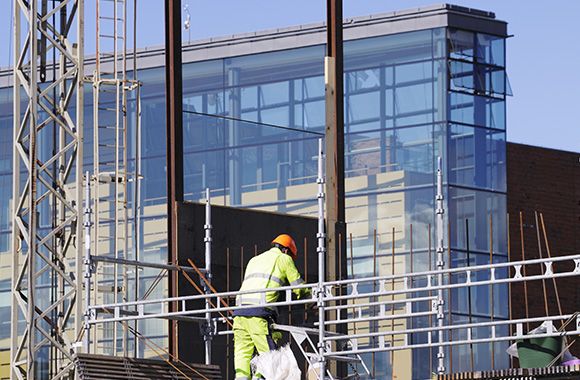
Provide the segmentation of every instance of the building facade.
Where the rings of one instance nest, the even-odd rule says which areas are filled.
[[[507,261],[505,99],[510,90],[505,73],[507,25],[492,13],[448,5],[443,5],[346,20],[344,27],[345,180],[348,239],[347,265],[349,278],[434,269],[435,188],[437,157],[442,157],[443,164],[448,253],[446,264],[453,267],[486,263]],[[209,187],[216,204],[304,215],[316,214],[316,159],[318,139],[323,137],[325,120],[323,58],[325,54],[325,28],[323,23],[194,42],[183,47],[184,167],[186,200],[202,200],[205,187]],[[165,115],[163,50],[152,48],[138,53],[139,79],[143,84],[141,91],[142,132],[141,195],[142,260],[166,261],[166,232]],[[0,172],[0,312],[4,325],[10,320],[10,254],[12,134],[10,71],[0,73]],[[506,287],[497,287],[493,299],[487,289],[460,290],[449,294],[446,315],[449,323],[508,318]],[[375,378],[428,378],[436,366],[435,350],[425,349],[368,355]],[[447,352],[448,368],[454,371],[507,367],[504,344],[459,347]],[[359,332],[390,328],[418,327],[429,324],[428,317],[396,320],[383,324],[358,323],[351,327]],[[92,104],[85,105],[85,164],[91,169]],[[165,344],[165,324],[142,321],[141,331]],[[9,349],[8,326],[0,327],[0,349]],[[141,290],[155,277],[154,273],[144,273]],[[158,287],[151,297],[161,297],[166,289]],[[426,336],[416,336],[412,339],[427,340]],[[397,337],[390,344],[402,344]]]
[[[580,219],[580,153],[557,150],[512,143],[507,143],[508,200],[510,251],[511,261],[528,260],[551,256],[566,256],[580,253],[580,237],[577,232]],[[524,288],[523,284],[512,284],[512,300],[525,300],[525,302],[513,302],[512,311],[513,318],[544,317],[547,309],[550,315],[572,314],[580,307],[580,294],[576,281],[572,278],[560,278],[553,281],[542,282],[538,281],[531,282]],[[574,345],[569,350],[576,356],[580,356],[580,349]],[[533,273],[539,273],[538,267],[528,269]],[[560,266],[556,265],[556,270],[561,270]]]

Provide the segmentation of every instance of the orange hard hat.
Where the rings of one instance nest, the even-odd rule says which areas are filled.
[[[292,258],[295,260],[297,257],[297,248],[295,243],[291,236],[290,236],[286,234],[281,234],[276,237],[272,242],[272,244],[278,244],[289,249],[291,253]]]

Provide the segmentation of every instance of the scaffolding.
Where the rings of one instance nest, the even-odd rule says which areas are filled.
[[[119,323],[156,318],[189,320],[202,324],[206,349],[206,363],[211,362],[211,339],[215,336],[232,334],[230,318],[226,315],[232,311],[256,307],[256,305],[231,305],[226,301],[243,294],[250,294],[261,299],[260,305],[269,307],[311,305],[318,306],[318,319],[313,328],[277,325],[278,329],[289,332],[296,341],[310,366],[315,368],[319,379],[337,379],[328,362],[336,361],[348,364],[356,374],[359,370],[370,376],[369,368],[360,355],[367,354],[437,347],[437,373],[442,375],[448,372],[446,365],[446,349],[454,346],[504,342],[541,337],[561,337],[580,334],[580,318],[578,314],[499,320],[492,317],[489,322],[445,323],[444,307],[449,300],[445,297],[454,289],[470,289],[480,286],[510,285],[514,283],[580,276],[580,255],[545,258],[453,268],[444,263],[444,253],[447,248],[443,238],[443,216],[442,171],[440,165],[437,173],[436,216],[437,255],[436,269],[424,271],[333,281],[326,281],[324,268],[326,247],[324,208],[324,187],[322,142],[320,143],[318,161],[318,249],[318,282],[276,288],[284,296],[276,302],[266,303],[266,290],[216,292],[209,280],[211,257],[211,211],[208,189],[206,197],[205,243],[206,267],[204,271],[197,270],[204,289],[197,295],[91,305],[88,309],[86,330],[104,323]],[[409,320],[428,317],[431,322],[429,326],[397,329],[391,323],[391,328],[345,335],[331,331],[339,326],[347,328],[361,323]],[[304,299],[292,299],[292,289],[310,289],[312,297]],[[530,333],[526,325],[544,323],[546,331]],[[526,268],[542,266],[541,273],[527,274]],[[411,339],[414,334],[426,335],[425,342]],[[193,301],[204,302],[204,308],[195,307]],[[172,312],[169,307],[172,303],[178,306]],[[560,270],[554,270],[563,263],[567,264]],[[418,305],[428,305],[423,312]],[[452,335],[466,337],[453,340]],[[555,327],[570,325],[565,329]]]
[[[207,364],[211,364],[212,338],[232,334],[229,312],[253,306],[231,305],[225,301],[245,293],[261,294],[261,306],[282,306],[317,305],[319,318],[313,327],[276,326],[291,335],[299,344],[300,350],[321,379],[335,379],[330,361],[346,362],[354,372],[372,373],[360,355],[437,347],[437,374],[446,374],[446,348],[481,343],[509,342],[537,337],[561,337],[580,334],[580,317],[578,313],[550,316],[546,306],[546,316],[502,320],[493,318],[493,285],[552,280],[580,275],[580,255],[547,257],[493,264],[493,243],[490,247],[490,264],[455,268],[445,261],[444,207],[441,159],[438,163],[436,205],[436,269],[395,275],[393,250],[392,274],[353,279],[327,280],[327,240],[325,220],[325,182],[322,140],[319,145],[317,186],[318,220],[317,244],[318,281],[276,289],[283,293],[283,300],[265,304],[266,290],[217,292],[212,285],[212,235],[210,191],[206,191],[205,268],[145,262],[141,258],[140,194],[141,124],[140,83],[137,78],[135,13],[131,34],[128,0],[96,0],[96,52],[94,73],[84,77],[84,0],[30,1],[14,0],[14,99],[27,98],[24,109],[19,101],[14,102],[12,298],[11,303],[11,378],[38,378],[45,369],[51,379],[73,377],[75,351],[131,356],[129,348],[133,336],[134,357],[139,356],[138,321],[159,318],[201,323]],[[202,284],[199,295],[152,299],[141,297],[139,271],[143,267],[198,275]],[[453,323],[445,318],[446,306],[451,316],[451,291],[488,285],[492,290],[492,309],[490,322]],[[93,170],[83,175],[84,83],[93,84]],[[396,329],[393,321],[429,317],[429,326]],[[373,323],[376,328],[347,335],[335,332],[362,323]],[[310,288],[312,298],[292,300],[292,289]],[[528,325],[544,323],[544,331],[530,334]],[[426,341],[411,340],[415,334],[424,334]],[[201,301],[204,307],[189,307],[191,301]],[[525,269],[541,267],[539,274]],[[48,53],[53,54],[52,63],[47,65]],[[384,322],[390,322],[391,329],[384,328]],[[453,334],[466,337],[453,340]]]

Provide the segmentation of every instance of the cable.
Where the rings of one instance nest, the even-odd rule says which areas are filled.
[[[188,110],[183,110],[183,113],[195,114],[196,115],[211,117],[222,119],[230,121],[234,121],[257,125],[261,126],[265,126],[279,129],[316,135],[319,136],[324,136],[324,133],[317,132],[310,130],[300,129],[289,127],[272,124],[243,119],[223,115],[219,115],[200,112]]]

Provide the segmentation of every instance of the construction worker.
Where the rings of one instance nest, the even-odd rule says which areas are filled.
[[[272,248],[252,258],[247,265],[243,282],[240,291],[267,289],[273,289],[272,292],[243,294],[236,296],[236,305],[256,305],[256,307],[237,310],[234,313],[234,361],[237,380],[246,379],[261,379],[260,373],[251,377],[250,361],[255,352],[261,353],[276,349],[270,326],[275,320],[277,316],[277,311],[275,307],[261,306],[265,303],[277,302],[278,294],[274,289],[287,285],[300,285],[303,281],[294,263],[297,257],[297,249],[294,241],[288,234],[281,234],[271,242]],[[293,292],[299,299],[310,294],[310,289],[294,289]]]

